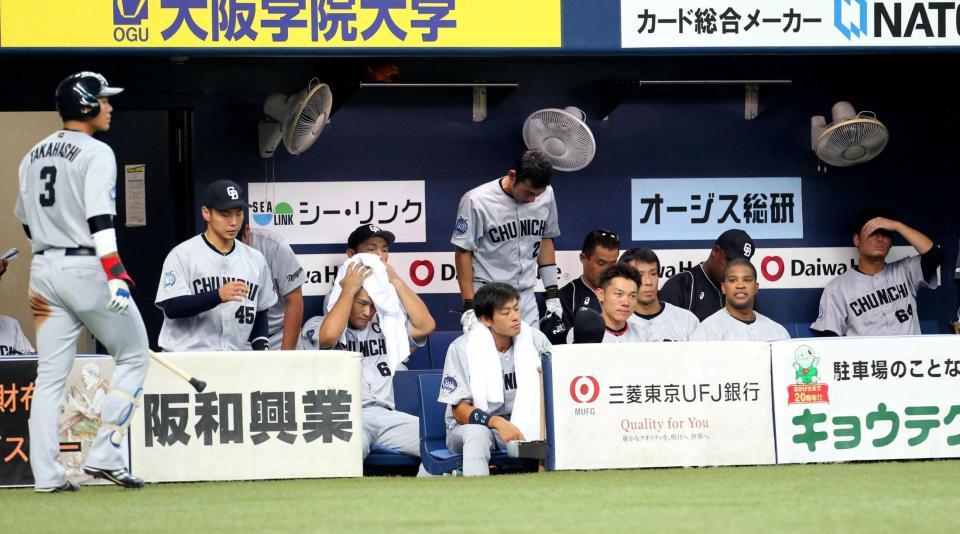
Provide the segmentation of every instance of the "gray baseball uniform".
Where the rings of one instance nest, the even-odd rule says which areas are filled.
[[[13,355],[37,354],[35,350],[24,334],[18,321],[12,317],[4,316],[0,316],[0,356]]]
[[[302,285],[306,282],[306,272],[297,259],[295,254],[289,245],[276,233],[261,229],[250,229],[250,235],[249,246],[261,252],[265,258],[270,271],[274,289],[279,299],[267,312],[268,328],[271,350],[280,350],[282,345],[285,308],[283,297]]]
[[[532,203],[518,203],[504,191],[499,178],[468,191],[461,199],[451,243],[460,248],[472,252],[472,260],[475,290],[488,282],[505,282],[516,288],[521,294],[521,311],[524,321],[536,327],[540,321],[533,290],[538,276],[538,259],[542,238],[557,238],[560,234],[555,197],[551,186]]]
[[[135,407],[132,401],[140,392],[148,366],[148,336],[134,301],[121,313],[110,312],[106,306],[111,299],[104,270],[93,250],[94,244],[87,220],[94,216],[115,215],[116,160],[109,146],[81,132],[60,130],[35,145],[23,159],[19,168],[19,191],[15,211],[17,218],[30,229],[33,256],[30,277],[30,303],[37,327],[38,368],[30,419],[30,457],[36,488],[55,488],[65,483],[65,470],[57,461],[59,454],[58,424],[66,377],[73,366],[76,342],[83,326],[87,327],[115,359],[116,368],[111,380],[112,387],[101,412],[101,427],[85,460],[87,466],[105,469],[118,469],[126,467],[121,450],[110,443],[111,425],[120,426],[129,420]]]
[[[916,298],[917,290],[922,286],[934,289],[939,284],[935,272],[928,281],[923,279],[920,256],[914,256],[886,264],[881,272],[871,276],[854,269],[849,270],[829,282],[822,293],[817,319],[810,328],[819,331],[831,331],[841,336],[866,336],[921,335]]]
[[[176,352],[215,351],[236,351],[249,350],[248,339],[252,330],[255,314],[266,310],[275,304],[277,298],[266,261],[261,253],[236,239],[230,253],[224,254],[215,248],[200,234],[176,246],[168,255],[164,262],[155,301],[157,305],[171,298],[218,290],[225,283],[236,280],[244,282],[249,286],[247,296],[242,302],[232,301],[224,302],[211,309],[192,317],[172,319],[165,316],[158,342],[163,351]]]
[[[375,313],[365,329],[357,330],[347,327],[333,349],[354,351],[362,354],[363,389],[362,412],[364,430],[363,453],[365,458],[373,444],[379,444],[412,456],[420,457],[419,434],[419,420],[415,416],[394,410],[393,376],[388,365],[386,341],[380,326],[379,315]],[[317,335],[325,317],[316,316],[309,319],[302,328],[298,349],[319,350]],[[411,349],[424,346],[425,342],[416,342],[411,336],[409,340]],[[402,363],[397,370],[406,370]]]
[[[689,337],[689,341],[760,341],[769,342],[790,339],[789,334],[784,327],[754,310],[755,320],[749,323],[744,322],[731,316],[725,307],[705,319]]]
[[[646,316],[634,313],[634,321],[644,341],[660,342],[667,341],[687,341],[700,324],[696,316],[690,311],[662,301],[663,307],[659,313],[651,316]]]
[[[470,389],[470,380],[467,350],[468,336],[463,334],[449,345],[445,362],[438,402],[447,404],[446,414],[447,434],[446,442],[448,449],[456,454],[463,454],[463,472],[465,476],[473,476],[489,474],[489,461],[493,446],[503,445],[496,432],[484,426],[475,424],[460,425],[453,416],[452,407],[464,400],[472,402],[473,395]],[[514,359],[514,349],[512,345],[506,352],[498,353],[503,371],[503,403],[489,403],[487,413],[492,416],[500,416],[510,420],[516,395],[517,382]],[[551,343],[539,330],[531,329],[534,345],[539,355],[552,351]]]

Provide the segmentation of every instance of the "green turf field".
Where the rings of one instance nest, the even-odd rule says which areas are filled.
[[[589,532],[618,531],[791,532],[802,533],[839,532],[960,532],[960,461],[932,461],[796,466],[645,470],[530,474],[475,479],[455,478],[383,478],[149,485],[139,492],[112,487],[86,487],[76,494],[39,495],[28,489],[0,490],[0,515],[3,532],[95,531],[154,532],[241,531],[347,531],[356,534],[366,531],[542,531]]]

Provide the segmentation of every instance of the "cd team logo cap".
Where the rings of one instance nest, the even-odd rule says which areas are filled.
[[[212,183],[206,188],[203,198],[202,206],[220,211],[225,211],[234,208],[246,208],[250,206],[246,199],[245,191],[240,185],[233,181],[229,180],[219,180]]]

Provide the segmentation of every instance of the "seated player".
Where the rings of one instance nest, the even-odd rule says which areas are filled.
[[[640,275],[641,279],[634,315],[644,341],[686,341],[700,323],[696,316],[691,312],[660,300],[658,296],[660,261],[655,252],[648,248],[636,248],[626,251],[620,259],[620,263],[625,263],[636,269]]]
[[[463,455],[463,476],[485,476],[490,474],[489,465],[492,450],[514,440],[524,440],[520,410],[529,410],[531,395],[539,396],[539,384],[535,378],[532,387],[524,377],[536,372],[540,356],[552,349],[545,335],[521,321],[520,295],[516,289],[504,283],[494,282],[480,287],[474,295],[473,305],[479,323],[467,333],[455,339],[448,348],[438,402],[446,404],[447,446],[451,452]],[[525,420],[539,425],[539,412],[532,417],[524,411]]]
[[[705,319],[690,337],[690,341],[764,341],[768,342],[789,339],[789,335],[784,327],[753,309],[755,299],[759,286],[756,280],[757,273],[753,265],[747,259],[739,258],[727,262],[724,272],[721,288],[724,296],[724,307]]]

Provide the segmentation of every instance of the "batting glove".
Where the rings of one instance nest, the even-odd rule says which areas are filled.
[[[118,279],[112,279],[108,281],[108,288],[110,295],[110,300],[107,305],[108,310],[117,313],[121,313],[125,311],[129,305],[131,300],[131,296],[128,285],[124,280]]]
[[[561,318],[563,314],[563,309],[559,298],[549,298],[545,300],[546,310],[546,315],[554,315],[559,318]]]
[[[474,309],[470,309],[461,314],[460,322],[463,328],[463,332],[466,334],[470,332],[478,323]]]

